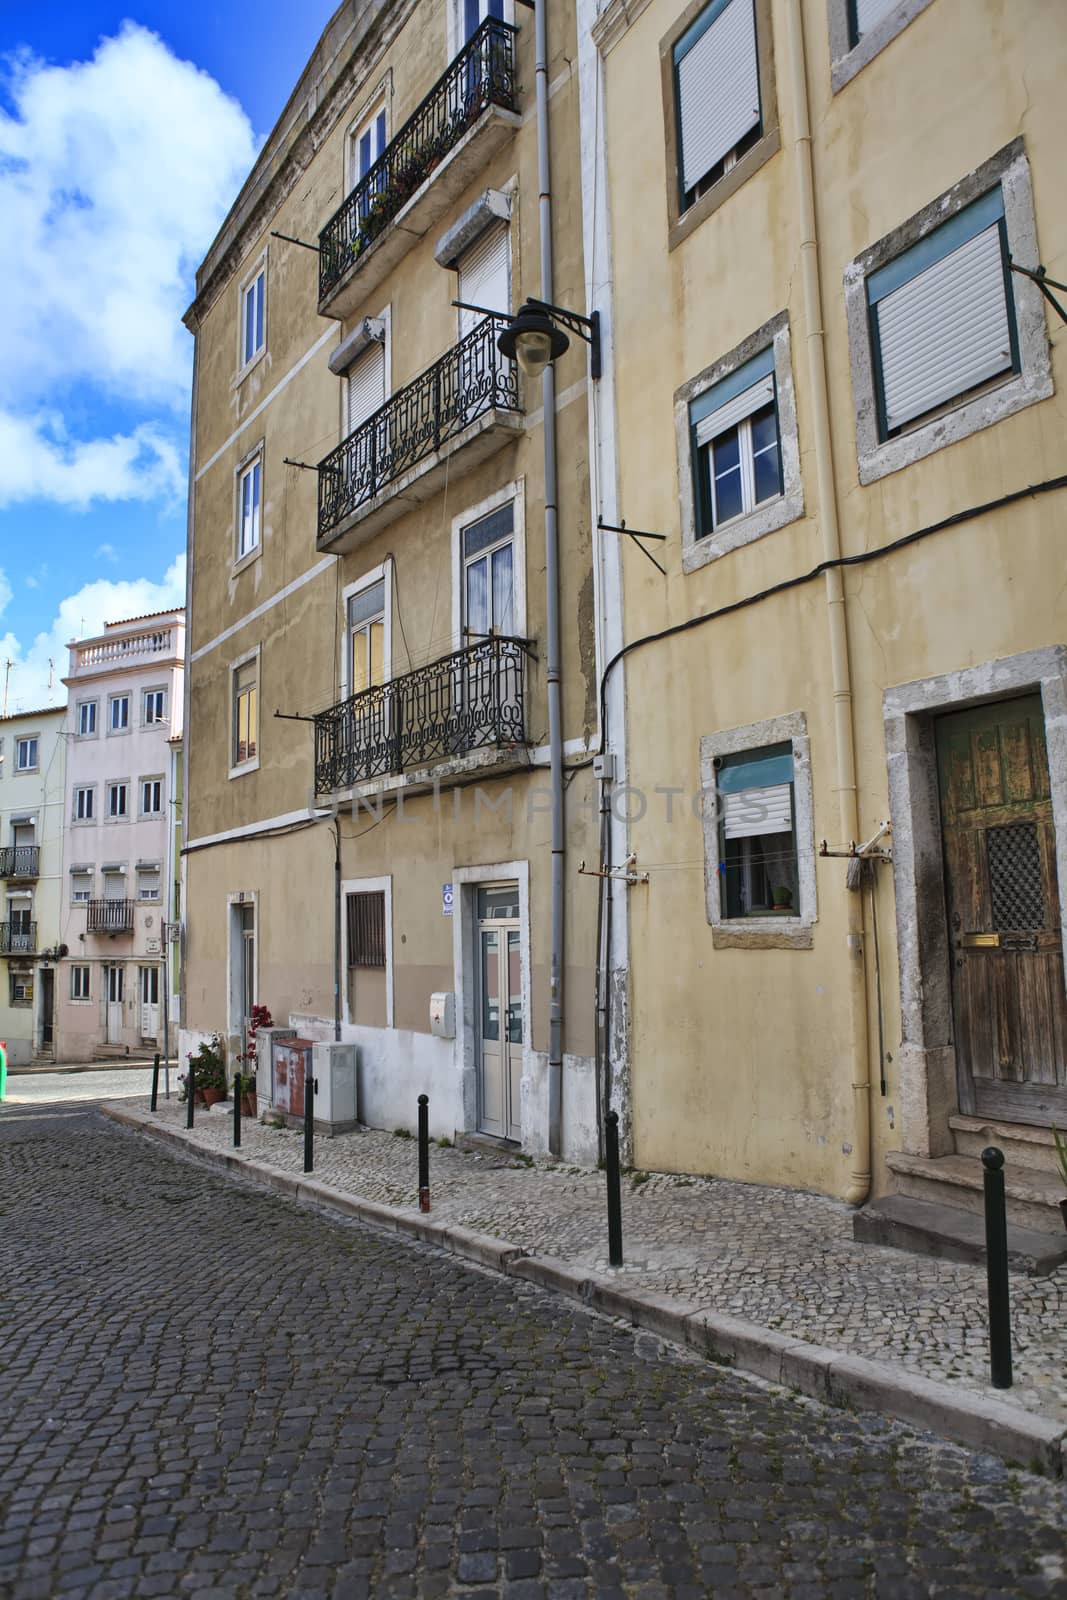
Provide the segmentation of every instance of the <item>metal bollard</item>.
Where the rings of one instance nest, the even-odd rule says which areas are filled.
[[[150,1108],[152,1112],[156,1111],[157,1107],[160,1060],[160,1053],[156,1052],[154,1056]]]
[[[187,1129],[192,1129],[194,1124],[195,1074],[194,1060],[190,1056],[188,1064],[188,1071],[186,1084],[187,1092],[187,1104],[186,1125]]]
[[[422,1213],[430,1213],[429,1162],[428,1106],[428,1095],[420,1094],[418,1098],[418,1162],[419,1208]]]
[[[312,1074],[305,1076],[304,1091],[304,1172],[309,1173],[313,1172],[314,1102],[316,1082]]]
[[[611,1266],[621,1266],[623,1261],[621,1198],[619,1150],[618,1113],[610,1110],[605,1120],[605,1147],[608,1215],[609,1261]]]
[[[241,1144],[241,1077],[240,1073],[235,1073],[233,1084],[233,1148],[239,1148]]]
[[[984,1189],[991,1377],[992,1385],[999,1389],[1010,1388],[1013,1383],[1004,1171],[1004,1154],[997,1147],[986,1147],[981,1156],[984,1172]]]

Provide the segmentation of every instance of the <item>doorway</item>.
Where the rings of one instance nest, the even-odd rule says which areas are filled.
[[[54,969],[47,967],[41,967],[39,973],[40,981],[38,1015],[38,1048],[43,1052],[50,1052],[54,1044]]]
[[[479,1131],[516,1142],[521,1139],[521,1077],[526,1028],[521,981],[521,927],[518,883],[479,885],[476,891],[476,1000],[479,1103]]]
[[[959,1103],[963,1113],[1040,1126],[1067,1122],[1067,1010],[1054,826],[1042,698],[1034,694],[938,717],[935,732]]]
[[[107,1044],[118,1044],[122,1042],[124,990],[124,968],[120,965],[106,965],[105,970],[106,1036]]]
[[[144,1042],[156,1042],[159,1035],[160,977],[160,969],[157,965],[140,966],[141,1035]]]

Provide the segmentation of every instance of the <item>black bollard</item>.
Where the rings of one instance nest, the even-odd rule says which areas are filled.
[[[420,1094],[418,1098],[418,1162],[419,1208],[421,1213],[430,1213],[429,1167],[428,1100],[427,1094]]]
[[[159,1071],[160,1063],[160,1053],[156,1052],[154,1056],[150,1108],[153,1113],[157,1108]]]
[[[235,1073],[233,1085],[233,1148],[239,1148],[241,1144],[241,1077],[239,1073]]]
[[[1004,1155],[997,1147],[986,1147],[981,1156],[984,1172],[984,1188],[991,1376],[992,1385],[1000,1390],[1010,1388],[1013,1383],[1004,1171]]]
[[[609,1260],[611,1266],[621,1266],[623,1262],[621,1196],[619,1152],[618,1115],[616,1111],[609,1111],[605,1121],[605,1146],[608,1214]]]
[[[313,1170],[313,1136],[315,1079],[309,1071],[305,1078],[304,1091],[304,1172],[310,1174]]]
[[[189,1058],[186,1086],[187,1092],[187,1104],[186,1125],[187,1129],[192,1129],[194,1125],[195,1073],[194,1061],[192,1057]]]

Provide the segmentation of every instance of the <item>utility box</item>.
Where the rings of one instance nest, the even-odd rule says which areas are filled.
[[[313,1041],[293,1036],[284,1040],[272,1039],[272,1087],[271,1102],[274,1110],[290,1118],[303,1119],[305,1083],[312,1070]]]
[[[315,1127],[329,1135],[352,1130],[357,1124],[356,1045],[330,1041],[315,1043],[312,1049],[312,1068],[316,1082]]]
[[[261,1110],[274,1106],[273,1094],[274,1082],[273,1055],[276,1041],[285,1041],[294,1039],[296,1035],[295,1029],[282,1027],[273,1027],[268,1029],[263,1028],[258,1031],[256,1045],[256,1087],[258,1104]]]
[[[455,996],[453,992],[436,992],[430,996],[430,1030],[432,1035],[440,1038],[451,1039],[455,1038]]]

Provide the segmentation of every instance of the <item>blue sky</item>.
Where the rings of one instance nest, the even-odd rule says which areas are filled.
[[[174,604],[182,597],[191,340],[179,320],[192,295],[195,270],[335,6],[330,0],[146,0],[138,6],[64,0],[31,6],[0,0],[0,307],[0,694],[7,660],[11,661],[8,711],[62,700],[67,640],[114,618]]]

